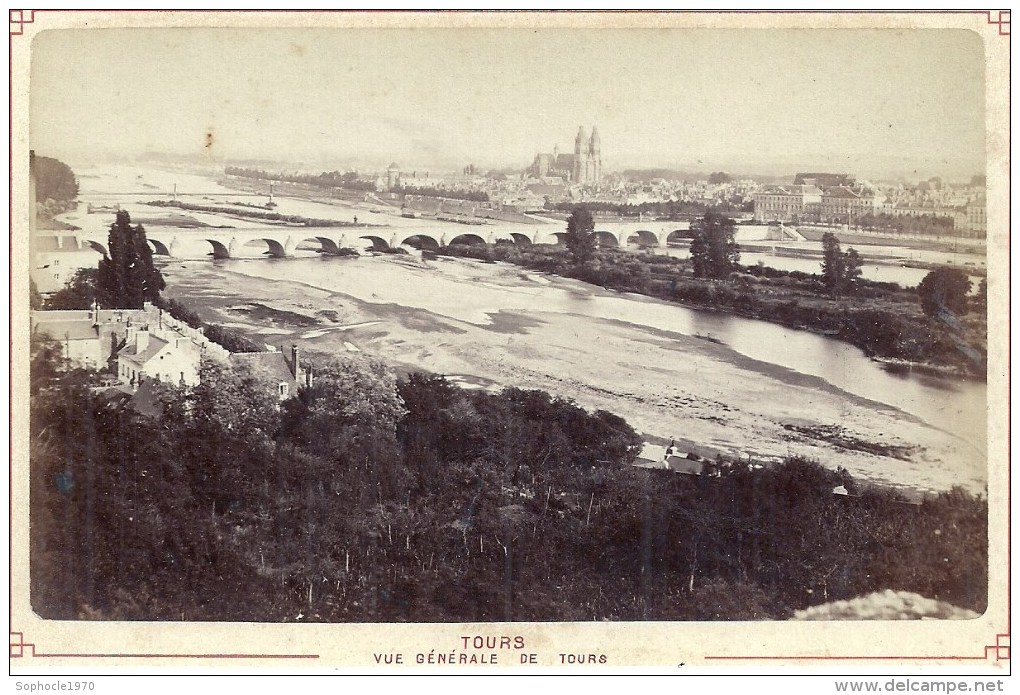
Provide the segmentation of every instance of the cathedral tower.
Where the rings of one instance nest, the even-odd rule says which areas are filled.
[[[588,143],[584,128],[581,125],[575,140],[573,169],[572,176],[572,181],[576,183],[584,183],[587,172],[586,164],[588,149]]]
[[[591,172],[587,178],[588,183],[598,184],[602,179],[601,146],[597,126],[593,126],[591,137],[588,146],[588,164]]]

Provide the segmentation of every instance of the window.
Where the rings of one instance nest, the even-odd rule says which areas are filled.
[[[279,394],[281,398],[287,397],[289,389],[289,385],[282,381],[279,385]]]

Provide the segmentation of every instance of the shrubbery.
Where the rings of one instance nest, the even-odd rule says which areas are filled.
[[[196,329],[202,329],[207,338],[233,353],[260,352],[266,349],[264,345],[257,342],[240,332],[220,325],[204,321],[198,313],[184,304],[172,298],[165,298],[161,296],[155,304],[175,318]]]

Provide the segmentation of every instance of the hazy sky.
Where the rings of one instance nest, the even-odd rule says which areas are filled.
[[[202,154],[209,134],[216,158],[254,158],[383,167],[392,159],[407,167],[527,166],[538,151],[571,150],[578,125],[600,127],[604,169],[663,166],[782,174],[818,168],[875,176],[897,173],[967,177],[984,169],[984,57],[979,35],[965,30],[624,30],[326,29],[320,30],[118,29],[46,31],[34,41],[31,94],[31,142],[37,153],[78,159],[116,152],[131,155],[149,150]]]

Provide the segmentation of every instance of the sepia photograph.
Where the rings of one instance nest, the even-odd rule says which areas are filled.
[[[92,12],[11,10],[12,669],[207,658],[255,664],[478,673],[629,668],[721,670],[784,663],[821,668],[913,669],[942,664],[979,673],[1008,673],[1008,211],[1009,13],[598,13]]]

